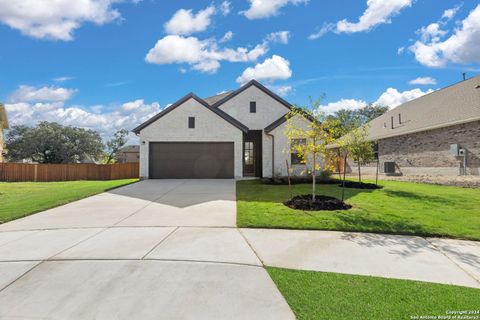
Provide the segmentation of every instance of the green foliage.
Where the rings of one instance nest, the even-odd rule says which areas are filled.
[[[122,130],[117,131],[114,135],[106,144],[106,153],[104,158],[101,162],[107,164],[112,163],[112,162],[118,150],[126,144],[129,131],[125,129],[120,129]]]
[[[0,182],[0,223],[23,217],[31,214],[74,201],[96,194],[118,187],[123,186],[138,181],[138,179],[125,179],[121,180],[97,181],[79,181],[57,182]]]
[[[308,271],[292,270],[267,267],[268,272],[299,320],[314,319],[369,319],[373,320],[396,319],[412,319],[412,316],[445,316],[448,310],[477,310],[480,303],[479,289],[407,280],[389,279],[367,276]]]
[[[302,163],[307,165],[308,172],[312,177],[312,200],[315,200],[315,182],[317,171],[329,169],[326,161],[321,161],[321,159],[328,159],[332,151],[326,147],[335,141],[337,126],[323,114],[319,112],[320,100],[315,101],[311,100],[309,107],[302,108],[300,107],[293,108],[286,116],[285,134],[290,142],[290,150],[287,152],[296,152],[300,158]],[[310,119],[307,125],[305,119]]]
[[[29,127],[22,125],[13,126],[8,132],[6,138],[6,144],[8,152],[7,157],[12,161],[20,161],[24,159],[29,159],[35,162],[42,163],[77,163],[87,159],[96,160],[102,155],[103,144],[100,136],[96,131],[69,126],[65,126],[52,122],[40,122],[36,127]]]
[[[382,106],[369,104],[359,109],[353,110],[347,109],[343,109],[336,112],[332,115],[328,115],[328,119],[335,120],[338,127],[342,134],[335,138],[340,138],[341,136],[354,129],[364,125],[388,111],[388,106]]]
[[[259,181],[238,181],[237,186],[237,223],[238,227],[297,229],[308,229],[371,232],[393,234],[401,234],[427,236],[434,236],[480,240],[480,217],[478,213],[480,206],[480,189],[471,189],[455,187],[393,181],[381,181],[382,188],[374,190],[345,188],[345,201],[354,207],[347,211],[315,211],[305,212],[286,207],[283,202],[291,198],[288,186],[284,185],[267,185]],[[335,184],[317,184],[318,194],[341,198],[342,188]],[[292,187],[293,196],[304,194],[308,193],[311,188],[310,184],[297,184]]]
[[[340,149],[341,153],[345,156],[346,155],[351,158],[357,163],[358,171],[358,176],[360,182],[361,180],[361,165],[369,162],[374,159],[374,153],[372,143],[368,138],[368,129],[367,124],[358,128],[353,129],[338,142]]]

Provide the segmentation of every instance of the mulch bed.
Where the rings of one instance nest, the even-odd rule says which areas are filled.
[[[349,210],[352,206],[336,198],[327,196],[319,195],[316,196],[315,202],[312,202],[312,195],[300,195],[294,197],[291,199],[284,202],[283,201],[284,205],[293,209],[304,210],[308,211],[329,210]]]
[[[366,183],[354,181],[345,180],[345,188],[367,189],[381,189],[382,187],[382,186],[371,183]],[[341,183],[337,186],[342,187],[342,183]]]

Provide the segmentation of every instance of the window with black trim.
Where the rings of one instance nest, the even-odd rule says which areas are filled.
[[[250,113],[256,113],[256,103],[255,101],[251,101],[250,104]]]
[[[188,117],[188,128],[195,128],[195,117]]]
[[[299,155],[297,149],[296,151],[296,146],[301,145],[306,145],[306,139],[304,138],[300,139],[292,139],[291,144],[291,164],[293,165],[304,164],[303,161],[302,157]]]

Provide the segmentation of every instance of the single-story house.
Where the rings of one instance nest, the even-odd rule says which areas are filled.
[[[380,173],[403,175],[442,175],[451,176],[467,174],[474,175],[480,175],[480,75],[438,90],[403,104],[389,111],[383,115],[371,121],[368,125],[368,138],[376,143],[379,168]],[[377,162],[373,162],[362,166],[362,172],[375,174]],[[347,164],[347,170],[356,171],[356,164],[349,160]]]
[[[126,145],[118,150],[115,155],[115,159],[117,163],[138,163],[139,161],[140,146],[138,145]]]
[[[293,106],[254,79],[235,91],[225,92],[215,96],[202,99],[191,92],[133,130],[140,137],[140,177],[145,178],[210,178],[271,177],[275,175],[287,175],[286,161],[300,172],[305,170],[305,165],[299,163],[299,159],[289,152],[289,142],[285,134],[286,116]],[[310,120],[299,116],[298,125],[308,126]]]
[[[4,162],[4,147],[5,143],[4,138],[4,129],[8,129],[9,125],[6,112],[4,105],[0,104],[0,162]]]

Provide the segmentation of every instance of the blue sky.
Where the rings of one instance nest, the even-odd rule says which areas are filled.
[[[0,0],[0,37],[3,45],[0,54],[0,100],[6,104],[12,124],[33,124],[40,120],[49,120],[96,129],[107,135],[119,128],[131,129],[166,106],[191,91],[202,97],[237,88],[252,77],[259,79],[292,103],[306,104],[309,96],[318,97],[325,92],[324,110],[331,112],[341,108],[357,108],[367,102],[387,104],[392,107],[430,91],[460,81],[464,71],[469,76],[477,75],[480,70],[480,1],[418,0],[343,0],[332,1],[278,0],[196,1],[124,0],[60,0],[53,4],[48,0],[39,0],[25,7],[26,0]]]

